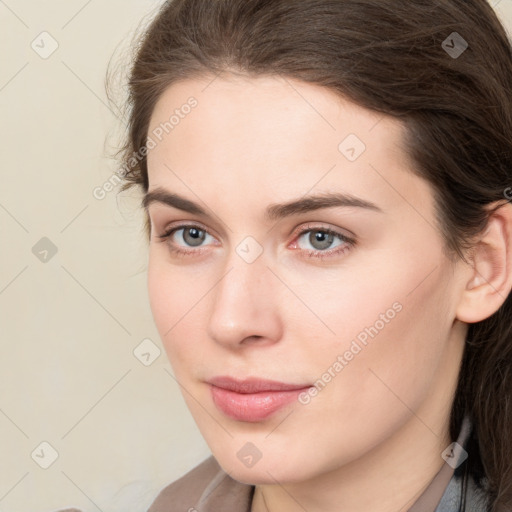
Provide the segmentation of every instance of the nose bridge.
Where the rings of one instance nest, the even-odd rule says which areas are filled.
[[[225,265],[226,271],[224,279],[225,283],[219,283],[223,295],[226,293],[228,297],[234,295],[234,300],[238,294],[243,300],[251,299],[255,299],[255,305],[261,293],[265,291],[266,287],[261,285],[268,280],[267,258],[262,245],[253,236],[246,236],[236,245],[231,248],[226,260]]]
[[[273,291],[272,274],[267,267],[267,261],[262,252],[254,259],[254,244],[249,240],[241,242],[238,246],[233,248],[225,263],[224,271],[213,292],[212,307],[208,327],[210,336],[218,342],[234,345],[238,344],[248,337],[272,337],[276,335],[275,329],[278,325],[277,319],[278,309]]]

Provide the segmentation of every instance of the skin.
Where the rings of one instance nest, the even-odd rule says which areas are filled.
[[[150,123],[150,132],[193,95],[199,104],[148,153],[149,192],[160,186],[200,204],[208,215],[191,214],[157,202],[148,205],[152,234],[149,251],[148,288],[153,317],[187,405],[218,463],[235,479],[257,486],[252,511],[362,512],[407,510],[444,464],[441,454],[450,443],[448,423],[468,322],[484,319],[497,309],[512,286],[509,269],[501,269],[510,251],[510,208],[490,226],[488,250],[474,253],[473,265],[448,259],[435,219],[432,188],[414,173],[401,144],[404,129],[398,121],[367,110],[320,87],[288,79],[271,77],[244,78],[229,76],[182,81],[169,87],[157,102]],[[240,422],[226,416],[213,404],[207,380],[214,376],[255,377],[313,385],[361,333],[397,302],[403,307],[307,405],[295,401],[262,422]],[[262,216],[267,205],[295,200],[307,194],[335,192],[353,195],[377,205],[382,211],[351,207],[325,208],[271,221]],[[336,237],[323,251],[345,249],[320,260],[307,254],[323,252],[313,235],[326,227],[357,239],[353,247]],[[352,163],[337,148],[349,133],[363,141],[367,149]],[[250,235],[264,252],[250,264],[236,252],[237,245]],[[263,454],[256,464],[247,468],[236,454],[249,441]],[[192,224],[208,232],[198,248],[179,224]],[[157,238],[173,226],[179,229],[165,241]],[[172,253],[171,246],[192,251],[188,256]],[[311,225],[312,237],[297,234]]]

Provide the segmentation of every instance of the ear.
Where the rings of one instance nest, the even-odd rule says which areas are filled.
[[[464,274],[463,289],[456,313],[456,317],[460,320],[467,323],[473,323],[481,321],[489,317],[497,311],[505,301],[512,288],[512,204],[507,202],[490,214],[487,225],[483,232],[477,239],[468,258],[469,264]],[[490,211],[499,204],[494,203],[488,206]]]

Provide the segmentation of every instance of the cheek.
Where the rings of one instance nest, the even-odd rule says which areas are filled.
[[[174,338],[177,331],[186,318],[179,319],[184,316],[183,305],[188,303],[187,292],[189,289],[180,277],[179,269],[172,269],[162,261],[163,258],[156,249],[150,252],[148,266],[148,294],[150,306],[155,324],[160,335],[161,340],[168,354],[171,348],[170,340]]]
[[[150,306],[155,324],[171,365],[178,370],[189,361],[191,365],[197,357],[197,343],[204,339],[204,320],[207,316],[206,309],[208,302],[207,292],[213,284],[200,273],[189,268],[170,264],[161,248],[150,249],[148,264],[148,294]]]
[[[381,289],[369,302],[366,308],[358,309],[346,302],[346,322],[339,321],[337,327],[344,333],[337,342],[325,347],[331,358],[322,357],[320,368],[330,368],[338,355],[343,355],[343,367],[329,393],[325,393],[324,400],[333,401],[351,409],[355,417],[372,417],[377,423],[382,421],[382,417],[388,414],[392,417],[407,412],[404,403],[413,408],[419,405],[426,397],[442,366],[451,327],[449,293],[446,288],[450,275],[439,267],[421,286],[415,287],[421,279],[410,279],[406,276],[395,280],[392,289]]]
[[[378,336],[390,330],[390,326],[403,323],[405,317],[418,314],[422,302],[430,300],[430,295],[437,291],[430,281],[415,291],[413,290],[428,272],[424,263],[410,260],[399,265],[395,264],[396,259],[387,253],[356,262],[348,268],[326,273],[315,271],[299,277],[290,275],[284,277],[299,297],[305,297],[309,312],[297,301],[288,301],[286,305],[286,318],[288,327],[299,333],[309,332],[308,337],[315,333],[325,344],[340,348],[359,334],[362,341],[369,336],[366,330],[376,328],[379,332]],[[292,336],[302,340],[303,336]],[[425,287],[429,291],[423,294]]]
[[[314,346],[303,346],[308,355],[309,368],[316,368],[319,373],[313,378],[320,378],[331,367],[331,372],[341,376],[337,380],[343,393],[354,393],[356,387],[359,397],[362,390],[367,389],[369,400],[377,383],[377,375],[407,396],[409,385],[426,386],[428,378],[440,363],[451,328],[452,295],[450,287],[452,282],[449,265],[439,251],[424,247],[418,253],[399,260],[396,254],[383,254],[350,273],[332,274],[328,286],[324,286],[321,293],[310,295],[308,304],[330,329],[331,333],[318,322],[310,322],[297,317],[292,338],[304,340],[306,345],[314,339]],[[339,364],[333,367],[341,355],[343,370]],[[397,254],[403,253],[403,249],[397,249]],[[289,319],[294,315],[290,309]]]
[[[170,279],[164,268],[155,256],[154,251],[150,249],[148,264],[148,294],[150,306],[156,325],[162,338],[162,332],[164,321],[170,322],[171,318],[166,318],[166,312],[170,313],[172,309],[168,307],[169,293]]]

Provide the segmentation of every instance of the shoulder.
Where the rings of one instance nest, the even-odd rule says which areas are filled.
[[[219,465],[212,455],[177,480],[168,485],[160,492],[147,512],[161,512],[169,510],[171,504],[178,509],[179,505],[186,511],[193,506],[200,497],[208,483],[218,474],[222,471]]]
[[[224,506],[243,505],[241,509],[237,507],[232,510],[245,510],[244,506],[249,503],[251,495],[251,486],[239,482],[231,478],[220,466],[214,457],[210,456],[183,476],[165,487],[158,495],[147,512],[157,512],[194,511],[196,506],[207,507],[203,510],[217,509],[217,505]]]
[[[146,512],[207,512],[217,512],[221,510],[225,512],[250,512],[254,487],[235,480],[228,475],[220,466],[214,457],[210,456],[181,477],[168,485],[161,490]],[[80,510],[73,508],[58,510],[57,512],[81,512]]]

